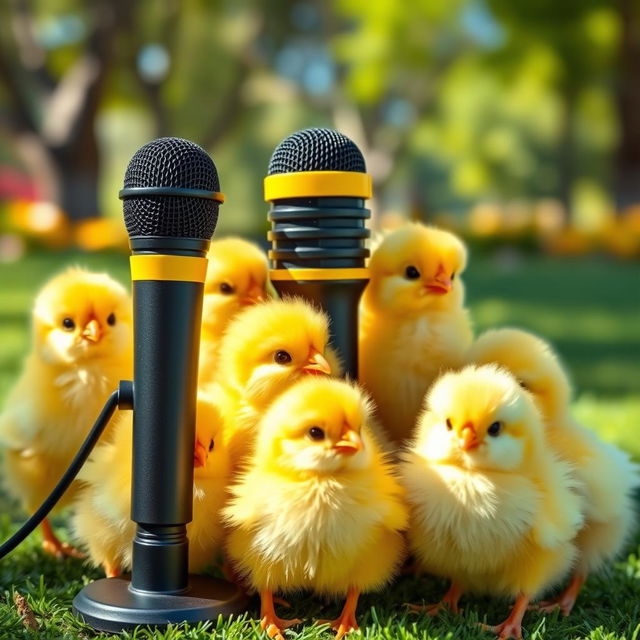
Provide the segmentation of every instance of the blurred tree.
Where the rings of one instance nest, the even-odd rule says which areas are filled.
[[[618,13],[621,32],[618,65],[619,72],[616,79],[620,129],[620,141],[615,160],[616,166],[615,186],[618,209],[640,202],[640,2],[636,0],[613,0],[612,4]]]
[[[337,65],[337,81],[331,96],[331,105],[336,126],[352,135],[365,154],[377,194],[384,197],[384,190],[391,178],[401,170],[409,153],[415,126],[433,109],[442,81],[454,61],[474,46],[458,17],[467,0],[421,0],[408,4],[391,0],[334,0],[335,17],[326,11],[326,26],[328,37],[332,39]],[[410,163],[404,168],[407,175],[410,217],[423,217],[429,208],[428,194],[416,163]]]
[[[580,101],[584,94],[595,85],[604,86],[610,79],[615,57],[616,38],[614,16],[604,0],[569,0],[559,3],[554,0],[533,0],[515,3],[508,0],[488,0],[488,5],[506,34],[505,42],[498,55],[516,70],[513,61],[523,57],[532,49],[545,50],[553,59],[555,71],[550,80],[549,87],[559,99],[561,108],[556,140],[557,190],[555,194],[563,204],[567,214],[572,208],[572,194],[579,167],[580,154],[583,150],[576,135]]]
[[[203,0],[165,0],[161,2],[121,0],[51,0],[11,0],[0,7],[0,104],[0,126],[10,141],[19,160],[42,185],[45,198],[57,203],[74,220],[99,215],[98,190],[101,160],[96,119],[105,105],[140,106],[151,115],[155,136],[179,135],[193,139],[208,149],[219,145],[247,115],[243,102],[249,78],[264,72],[285,34],[279,17],[290,10],[291,1],[280,0],[267,7],[257,1],[211,3]]]
[[[12,0],[1,4],[0,13],[0,79],[7,108],[3,110],[1,122],[19,158],[42,186],[46,198],[58,204],[73,219],[95,216],[98,212],[97,185],[100,167],[100,157],[95,122],[102,100],[108,75],[116,60],[117,36],[128,20],[133,3],[128,0],[96,0],[90,3],[52,2],[31,3],[27,0]]]
[[[260,205],[260,180],[274,145],[295,127],[334,126],[351,136],[364,151],[379,199],[403,201],[413,217],[422,217],[441,208],[461,209],[478,198],[560,197],[568,210],[578,182],[587,180],[599,187],[611,178],[618,122],[617,187],[622,201],[640,200],[638,173],[640,163],[639,1],[635,0],[476,0],[416,0],[408,4],[390,0],[274,0],[268,4],[255,0],[7,0],[0,4],[0,128],[25,167],[41,184],[46,195],[76,219],[99,213],[97,191],[107,143],[104,113],[133,114],[139,123],[149,119],[153,135],[178,135],[196,140],[233,169],[224,180],[240,192],[245,223]],[[619,60],[619,85],[613,85]]]

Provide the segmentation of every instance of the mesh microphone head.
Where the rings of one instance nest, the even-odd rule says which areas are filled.
[[[219,180],[215,165],[207,153],[197,144],[181,138],[166,137],[154,140],[146,144],[135,153],[127,168],[124,181],[124,188],[159,187],[190,189],[213,192],[219,192]],[[124,199],[124,220],[130,236],[159,236],[210,240],[217,223],[219,204],[216,200],[190,195],[137,195]]]
[[[362,153],[352,140],[337,131],[321,128],[311,128],[296,132],[283,140],[276,148],[271,158],[268,169],[268,175],[287,173],[318,171],[337,171],[366,173],[366,166]]]

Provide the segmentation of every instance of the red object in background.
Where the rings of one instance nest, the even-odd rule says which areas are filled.
[[[36,201],[41,199],[41,194],[36,184],[31,178],[8,166],[0,166],[0,200],[12,200],[17,199],[31,201]]]

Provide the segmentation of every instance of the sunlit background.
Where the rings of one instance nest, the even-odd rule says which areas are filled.
[[[28,346],[28,316],[33,294],[48,276],[75,261],[128,280],[127,241],[117,195],[128,159],[144,142],[162,135],[182,136],[200,143],[214,157],[226,196],[217,233],[264,239],[267,225],[261,186],[270,154],[281,139],[301,127],[324,126],[340,129],[360,146],[374,180],[373,229],[381,231],[413,218],[460,232],[473,252],[466,279],[469,301],[478,329],[512,323],[538,332],[554,342],[572,370],[578,393],[577,412],[612,438],[640,451],[632,436],[640,415],[640,4],[634,0],[418,0],[249,1],[6,0],[0,6],[0,400],[13,382]]]

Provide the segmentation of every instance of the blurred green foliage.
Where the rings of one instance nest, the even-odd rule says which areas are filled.
[[[54,183],[74,154],[87,156],[73,165],[94,169],[101,211],[115,215],[120,210],[116,195],[128,158],[145,140],[162,134],[191,138],[206,147],[217,161],[227,199],[221,218],[221,230],[260,233],[265,226],[261,184],[271,151],[281,138],[305,126],[334,126],[351,136],[362,147],[376,186],[375,212],[398,211],[409,217],[430,218],[442,212],[461,213],[473,202],[552,199],[584,227],[596,227],[618,204],[640,201],[640,187],[618,179],[619,175],[640,175],[640,159],[623,151],[632,144],[640,115],[640,93],[624,90],[636,80],[639,64],[626,34],[640,23],[640,6],[632,0],[520,0],[417,0],[408,4],[391,0],[277,0],[268,4],[252,0],[135,2],[123,0],[15,0],[0,7],[0,158],[22,166],[44,184],[44,196],[57,197],[44,180],[46,157],[54,168],[48,179]],[[100,79],[82,81],[81,68],[91,59],[99,65]],[[107,32],[110,46],[101,48],[95,42]],[[85,136],[73,141],[75,130]]]

